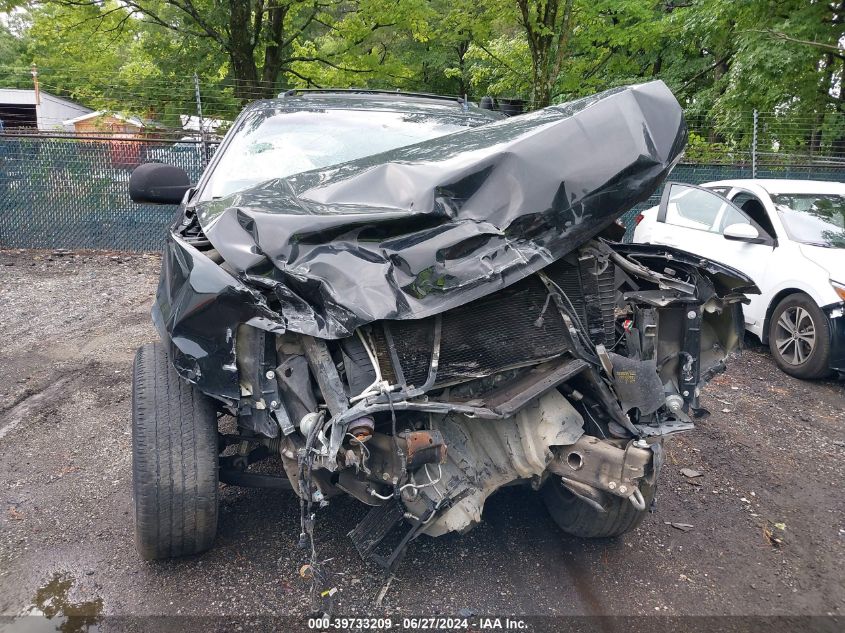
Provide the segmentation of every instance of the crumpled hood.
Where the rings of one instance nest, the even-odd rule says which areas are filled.
[[[681,107],[662,81],[619,89],[346,163],[271,181],[220,200],[201,203],[195,209],[205,235],[243,282],[264,290],[290,330],[324,338],[346,337],[361,325],[380,319],[417,319],[441,312],[506,287],[569,253],[654,192],[677,161],[686,142],[686,128]]]

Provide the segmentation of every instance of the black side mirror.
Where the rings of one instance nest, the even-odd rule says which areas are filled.
[[[132,201],[139,203],[168,204],[179,204],[187,191],[192,187],[187,173],[179,167],[160,163],[144,163],[134,169],[129,180],[129,194]]]

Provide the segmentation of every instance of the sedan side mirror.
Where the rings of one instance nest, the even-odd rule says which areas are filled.
[[[758,230],[750,224],[744,223],[736,223],[728,226],[723,230],[723,235],[725,239],[752,243],[764,243],[765,239],[761,237]]]
[[[187,173],[179,167],[160,163],[144,163],[134,169],[129,180],[129,194],[132,202],[159,204],[179,204],[187,191],[192,187]]]

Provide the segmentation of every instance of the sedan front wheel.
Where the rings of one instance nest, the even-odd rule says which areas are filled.
[[[785,298],[777,305],[772,315],[769,326],[769,346],[775,361],[784,372],[798,378],[807,379],[820,378],[830,374],[829,363],[830,345],[829,324],[826,316],[810,297],[802,293],[796,293]]]

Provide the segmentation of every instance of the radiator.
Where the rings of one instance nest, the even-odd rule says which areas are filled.
[[[440,387],[472,380],[515,368],[539,363],[569,351],[564,333],[565,324],[545,285],[535,274],[498,292],[441,314],[439,361],[434,386]],[[393,382],[402,377],[407,385],[422,386],[429,377],[437,316],[419,320],[385,321],[373,328],[378,358],[387,379]],[[575,264],[561,260],[543,270],[565,293],[594,342],[603,343],[613,336],[613,271],[610,267],[601,274],[596,274],[592,259]],[[590,298],[589,308],[584,298]]]

